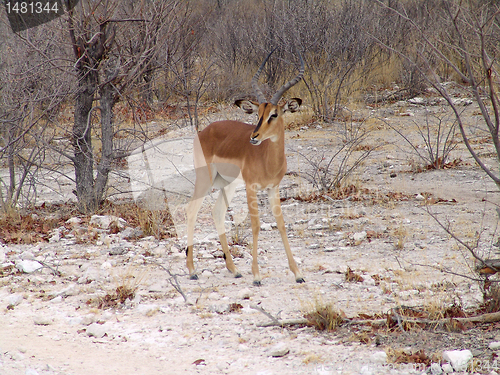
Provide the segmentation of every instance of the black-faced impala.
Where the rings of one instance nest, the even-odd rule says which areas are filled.
[[[288,240],[280,202],[279,185],[288,168],[285,155],[284,112],[297,112],[302,100],[294,97],[281,105],[277,104],[285,92],[302,79],[304,72],[304,61],[299,54],[301,65],[298,75],[278,90],[268,102],[257,83],[261,72],[272,53],[272,51],[266,58],[252,79],[252,85],[259,103],[247,100],[238,100],[235,104],[248,113],[258,112],[258,123],[254,125],[229,120],[214,122],[197,134],[194,143],[194,160],[196,171],[195,191],[187,209],[187,266],[191,279],[198,279],[193,262],[193,241],[196,218],[205,196],[214,187],[222,189],[212,211],[228,270],[236,277],[242,277],[233,261],[229,250],[224,226],[225,214],[237,186],[236,177],[243,179],[246,187],[247,201],[253,236],[252,263],[253,283],[260,286],[261,280],[257,258],[258,252],[258,237],[260,229],[257,195],[258,190],[267,189],[272,211],[277,223],[288,260],[290,270],[294,273],[296,282],[300,283],[305,282],[295,262]]]

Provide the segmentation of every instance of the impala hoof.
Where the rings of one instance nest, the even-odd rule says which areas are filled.
[[[190,280],[197,280],[199,279],[197,274],[194,274],[190,275]]]
[[[233,276],[236,278],[242,278],[242,274],[239,272],[238,272]]]
[[[305,281],[303,277],[300,277],[296,279],[296,282],[299,283],[305,283]]]
[[[261,286],[261,281],[259,280],[254,280],[253,283],[253,285],[257,286]]]

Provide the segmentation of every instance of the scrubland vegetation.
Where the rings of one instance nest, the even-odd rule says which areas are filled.
[[[298,51],[302,53],[306,62],[304,82],[293,88],[289,95],[301,96],[312,111],[308,122],[329,123],[349,116],[348,105],[373,105],[410,98],[432,86],[453,105],[442,82],[455,81],[482,101],[482,111],[494,139],[498,128],[496,86],[498,23],[497,4],[486,1],[350,1],[302,0],[298,1],[236,0],[165,1],[83,1],[62,17],[44,25],[13,34],[4,14],[0,26],[3,37],[0,43],[0,79],[1,163],[9,171],[1,176],[0,202],[3,212],[36,203],[38,177],[41,173],[67,177],[74,186],[79,208],[83,212],[94,212],[111,192],[107,183],[110,174],[119,171],[131,149],[156,136],[168,132],[167,124],[160,129],[151,125],[153,119],[168,119],[173,126],[200,129],[199,114],[215,110],[237,98],[251,97],[250,79],[265,55],[274,47],[278,50],[265,69],[263,81],[270,92],[296,73]],[[498,182],[498,173],[486,170]],[[469,133],[459,124],[464,137]]]

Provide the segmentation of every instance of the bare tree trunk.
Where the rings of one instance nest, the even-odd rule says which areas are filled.
[[[114,133],[113,118],[113,108],[115,104],[115,90],[112,84],[108,82],[101,87],[100,92],[101,96],[100,100],[101,120],[101,137],[102,146],[101,159],[97,167],[97,174],[95,182],[95,198],[98,204],[104,198],[109,175],[113,158],[113,153],[114,149],[113,142]]]
[[[94,160],[91,139],[91,126],[90,117],[94,96],[97,86],[97,74],[91,69],[87,70],[80,70],[79,89],[76,96],[75,105],[73,133],[73,140],[74,154],[73,161],[75,169],[76,185],[76,193],[80,210],[84,212],[92,212],[97,208],[97,204],[94,193],[93,168]]]

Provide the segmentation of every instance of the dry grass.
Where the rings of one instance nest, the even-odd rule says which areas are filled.
[[[129,265],[123,272],[119,273],[114,277],[114,281],[116,288],[112,291],[101,297],[98,297],[94,299],[89,299],[86,303],[99,309],[118,308],[122,306],[127,300],[131,301],[135,298],[136,292],[141,284],[146,280],[147,271],[137,272],[133,265]]]
[[[175,236],[175,229],[173,221],[167,206],[167,210],[150,210],[141,206],[141,205],[131,201],[125,201],[116,203],[106,202],[101,210],[102,214],[109,214],[120,217],[127,221],[128,225],[135,227],[139,227],[143,232],[144,236],[153,236],[158,239],[169,238]]]
[[[338,326],[340,326],[343,322],[343,316],[342,312],[338,310],[330,303],[325,303],[318,298],[316,298],[314,302],[309,305],[304,314],[304,317],[308,320],[309,324],[320,331],[334,332]]]
[[[395,237],[394,244],[395,248],[398,250],[403,250],[405,244],[408,237],[408,232],[405,226],[401,223],[398,228],[396,228],[393,232],[393,236]]]

